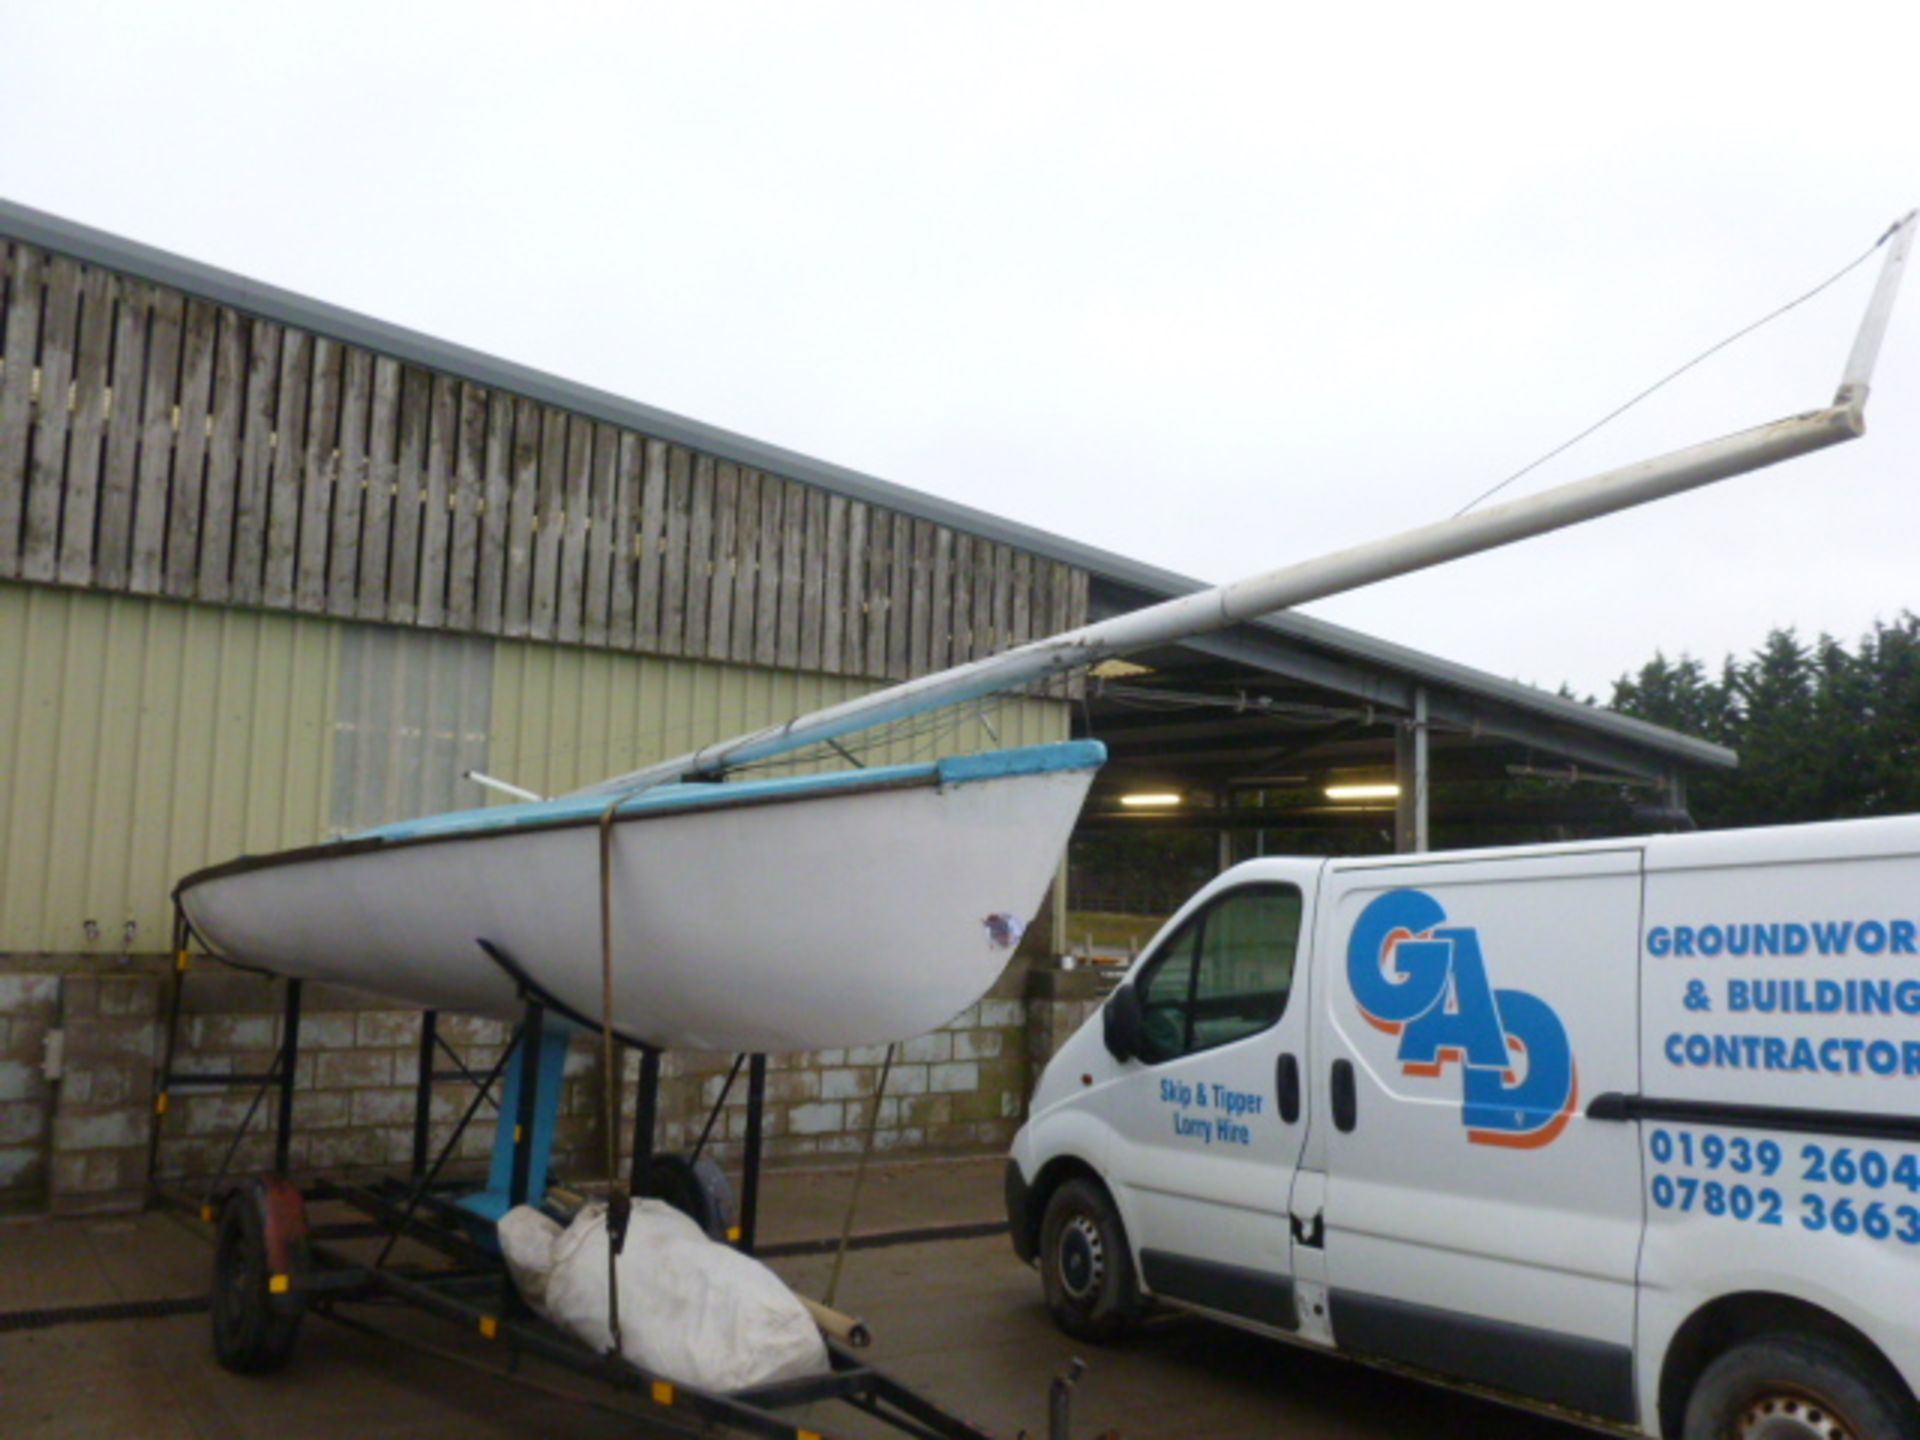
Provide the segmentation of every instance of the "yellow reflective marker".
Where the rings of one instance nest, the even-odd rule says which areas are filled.
[[[800,1429],[796,1431],[796,1440],[823,1440],[823,1438],[819,1433],[804,1429]]]
[[[523,1129],[520,1125],[516,1124],[513,1134],[514,1143],[519,1144],[523,1138]]]
[[[654,1380],[651,1385],[651,1397],[655,1403],[665,1406],[672,1406],[675,1401],[675,1389],[671,1383],[660,1380]]]
[[[497,1317],[491,1316],[482,1316],[479,1321],[479,1332],[483,1337],[490,1340],[498,1338],[499,1328],[499,1321]]]
[[[737,1244],[741,1240],[742,1234],[741,1227],[735,1225],[728,1228],[727,1235],[729,1242]]]
[[[182,972],[186,972],[191,964],[188,950],[183,949],[176,953],[176,968]]]
[[[210,1205],[202,1205],[200,1212],[200,1217],[204,1223],[213,1224],[216,1219],[216,1212],[214,1207]]]
[[[289,1275],[283,1274],[274,1274],[269,1281],[269,1292],[278,1295],[290,1293],[291,1289],[291,1279]]]
[[[170,1101],[169,1092],[163,1090],[157,1094],[155,1105],[155,1115],[163,1116],[168,1113]]]

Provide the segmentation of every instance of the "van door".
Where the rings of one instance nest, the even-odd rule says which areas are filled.
[[[1306,1125],[1304,1090],[1309,1013],[1305,966],[1297,967],[1307,888],[1290,880],[1252,879],[1212,895],[1143,960],[1132,979],[1144,1009],[1143,1054],[1102,1091],[1098,1103],[1114,1137],[1109,1166],[1145,1286],[1159,1296],[1275,1329],[1296,1329],[1289,1263],[1288,1202]]]
[[[1638,1419],[1633,1370],[1636,1262],[1643,1221],[1641,1162],[1635,1127],[1588,1121],[1579,1112],[1586,1096],[1633,1087],[1637,1070],[1637,949],[1641,856],[1636,848],[1441,863],[1331,866],[1319,930],[1326,998],[1317,1041],[1317,1124],[1326,1123],[1325,1259],[1333,1334],[1339,1345],[1625,1423]]]

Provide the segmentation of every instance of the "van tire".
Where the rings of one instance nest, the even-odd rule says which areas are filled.
[[[1050,1198],[1043,1217],[1039,1260],[1047,1306],[1057,1327],[1074,1338],[1104,1344],[1122,1339],[1140,1317],[1141,1303],[1129,1245],[1122,1222],[1107,1192],[1096,1182],[1082,1177],[1062,1184]]]
[[[1694,1387],[1686,1409],[1683,1440],[1747,1440],[1752,1437],[1817,1440],[1900,1440],[1915,1434],[1912,1402],[1894,1385],[1840,1344],[1819,1337],[1783,1335],[1763,1336],[1725,1351],[1707,1367]]]

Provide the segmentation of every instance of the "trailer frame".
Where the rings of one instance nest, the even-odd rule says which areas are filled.
[[[823,1333],[831,1367],[825,1373],[724,1393],[703,1390],[653,1373],[615,1354],[600,1354],[533,1313],[520,1298],[483,1216],[460,1202],[475,1199],[472,1181],[447,1181],[442,1174],[483,1105],[491,1101],[500,1113],[494,1168],[510,1152],[506,1204],[539,1203],[548,1190],[552,1133],[540,1071],[554,1017],[599,1029],[543,994],[511,957],[483,940],[480,947],[517,980],[522,1014],[499,1058],[484,1074],[467,1064],[439,1031],[437,1011],[423,1011],[417,1053],[412,1153],[408,1176],[362,1181],[323,1176],[289,1178],[304,982],[222,957],[218,963],[264,975],[285,985],[279,1047],[264,1073],[216,1074],[179,1068],[182,1000],[192,968],[190,923],[176,905],[174,963],[167,996],[146,1182],[151,1200],[211,1228],[215,1254],[212,1302],[216,1354],[229,1369],[270,1372],[289,1359],[301,1320],[308,1312],[409,1344],[415,1343],[341,1311],[366,1302],[394,1302],[437,1317],[504,1349],[507,1365],[531,1356],[628,1400],[637,1399],[662,1423],[693,1421],[775,1440],[830,1440],[835,1433],[793,1413],[824,1402],[840,1402],[915,1440],[992,1440],[991,1435]],[[161,1182],[161,1131],[176,1091],[247,1087],[254,1093],[217,1172],[199,1193]],[[766,1055],[738,1057],[695,1148],[700,1153],[742,1067],[748,1076],[740,1214],[724,1236],[746,1254],[755,1253],[763,1150]],[[654,1161],[661,1051],[618,1035],[621,1072],[629,1047],[641,1053],[630,1186],[637,1188]],[[271,1097],[274,1166],[264,1174],[238,1175],[232,1162]],[[436,1153],[430,1143],[434,1086],[465,1081],[475,1092]],[[1049,1399],[1051,1437],[1067,1440],[1063,1377]],[[343,1247],[369,1238],[386,1242],[372,1263]],[[395,1256],[401,1240],[427,1248],[441,1264]],[[309,1220],[314,1206],[344,1207],[350,1219]],[[512,1116],[495,1087],[514,1090]],[[508,1382],[523,1377],[482,1366]]]

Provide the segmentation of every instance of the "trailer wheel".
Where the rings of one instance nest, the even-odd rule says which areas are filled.
[[[635,1192],[642,1198],[657,1198],[691,1218],[712,1240],[729,1243],[735,1218],[733,1190],[724,1172],[710,1156],[702,1155],[696,1159],[678,1153],[654,1155],[644,1167]]]
[[[1071,1337],[1106,1344],[1122,1338],[1138,1319],[1141,1307],[1136,1278],[1124,1228],[1108,1194],[1095,1182],[1084,1178],[1067,1181],[1054,1192],[1046,1208],[1041,1229],[1040,1262],[1045,1299],[1055,1324]]]
[[[277,1308],[270,1290],[271,1268],[267,1251],[264,1219],[257,1193],[250,1187],[233,1192],[223,1207],[215,1244],[210,1311],[213,1344],[217,1362],[228,1371],[244,1374],[268,1373],[284,1367],[290,1357],[302,1315],[297,1308]]]
[[[1705,1369],[1689,1398],[1682,1440],[1902,1440],[1917,1433],[1913,1403],[1888,1380],[1839,1344],[1814,1336],[1782,1335],[1762,1337],[1727,1350]]]

